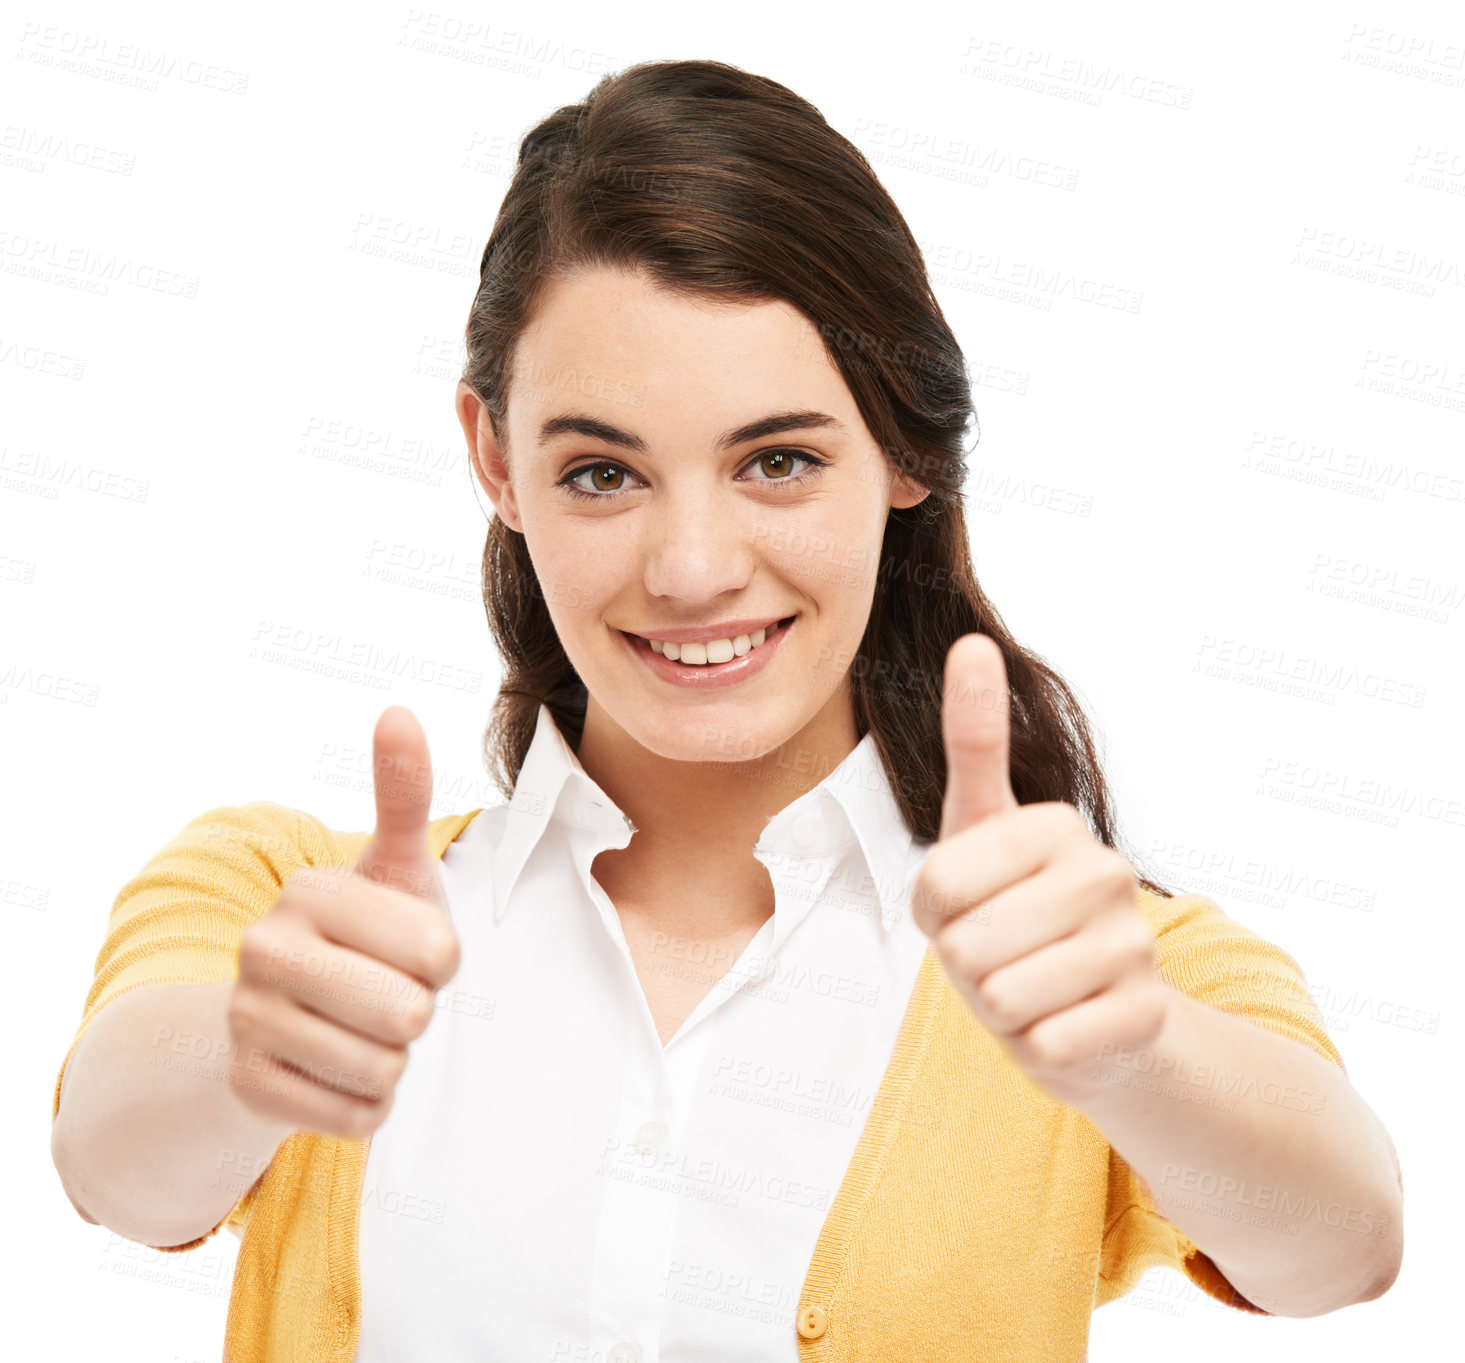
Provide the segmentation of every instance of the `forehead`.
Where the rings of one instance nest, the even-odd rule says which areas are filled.
[[[642,273],[596,267],[551,282],[515,349],[509,405],[535,417],[573,399],[579,407],[599,395],[613,408],[637,407],[705,416],[709,422],[721,424],[730,411],[825,405],[824,410],[854,413],[854,400],[810,319],[787,301],[731,302],[667,290]]]

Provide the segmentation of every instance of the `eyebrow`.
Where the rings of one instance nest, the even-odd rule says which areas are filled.
[[[848,435],[847,427],[832,415],[812,410],[793,410],[770,414],[723,433],[714,444],[719,452],[753,440],[796,430],[831,429]],[[599,440],[649,456],[651,451],[644,438],[601,420],[579,413],[566,413],[543,421],[537,442],[541,447],[560,434],[573,433]]]

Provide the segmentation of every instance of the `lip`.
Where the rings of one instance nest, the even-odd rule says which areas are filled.
[[[640,636],[618,630],[627,646],[656,677],[673,685],[694,690],[712,690],[737,685],[756,676],[770,665],[781,648],[785,637],[797,624],[799,617],[796,613],[787,624],[768,635],[763,644],[743,655],[721,664],[689,665],[674,661],[651,649],[649,641]]]
[[[761,628],[770,629],[780,621],[791,616],[750,618],[720,622],[708,626],[672,628],[635,633],[635,637],[645,640],[655,639],[660,642],[688,643],[725,638],[735,640],[739,634],[752,634]]]

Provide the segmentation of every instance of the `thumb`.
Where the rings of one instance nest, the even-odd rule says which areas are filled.
[[[427,834],[433,789],[432,773],[426,737],[413,712],[402,706],[391,706],[381,714],[373,734],[373,763],[377,825],[357,864],[356,871],[372,881],[427,898],[441,899],[437,870]]]
[[[947,771],[939,837],[943,840],[998,812],[1019,806],[1010,784],[1010,700],[1006,672],[1000,648],[990,636],[974,633],[961,636],[947,653],[943,680],[942,725]]]

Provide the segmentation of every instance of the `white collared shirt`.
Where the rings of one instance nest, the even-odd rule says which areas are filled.
[[[614,905],[590,872],[599,852],[628,846],[635,828],[581,765],[544,705],[511,802],[481,810],[445,852],[442,874],[462,960],[425,1033],[413,1043],[392,1111],[368,1148],[359,1236],[363,1318],[356,1363],[450,1363],[457,1359],[601,1363],[798,1363],[796,1317],[807,1267],[889,1061],[928,940],[914,923],[909,894],[929,848],[907,832],[869,733],[825,779],[769,820],[753,851],[772,876],[776,908],[735,961],[699,961],[697,947],[668,939],[666,968],[719,977],[663,1049]]]

